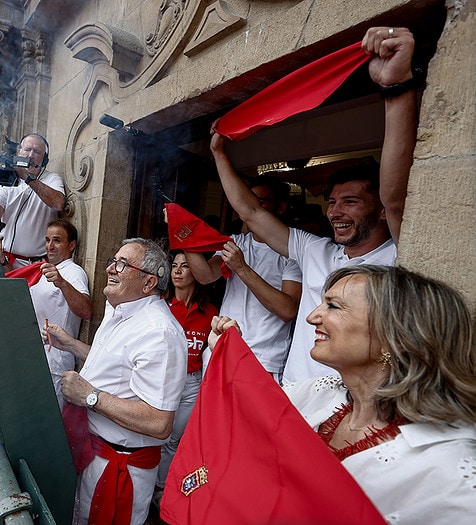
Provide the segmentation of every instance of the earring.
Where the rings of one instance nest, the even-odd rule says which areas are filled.
[[[381,370],[384,371],[391,360],[391,354],[388,352],[383,352],[380,357],[376,360],[377,363],[381,363],[382,365]]]

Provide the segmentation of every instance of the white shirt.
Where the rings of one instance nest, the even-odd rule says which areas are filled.
[[[45,320],[48,319],[49,324],[58,324],[74,337],[78,337],[81,322],[81,318],[71,311],[61,290],[52,283],[47,281],[46,277],[42,275],[39,281],[29,289],[40,330],[45,324]],[[88,278],[82,267],[69,258],[55,266],[63,278],[79,292],[89,295]],[[60,350],[54,347],[47,351],[49,345],[45,343],[45,351],[51,373],[60,376],[65,370],[74,370],[75,364],[75,358],[71,353]]]
[[[282,373],[291,340],[291,330],[294,322],[284,322],[264,307],[238,275],[233,273],[226,283],[226,287],[220,311],[221,316],[225,315],[237,320],[243,333],[243,338],[266,370],[275,373]],[[267,244],[255,241],[251,232],[247,234],[232,235],[234,242],[242,250],[245,262],[261,277],[269,284],[280,291],[284,280],[301,282],[302,278],[300,270],[295,261],[290,260],[272,250]]]
[[[290,258],[296,260],[302,272],[303,278],[302,293],[292,342],[284,372],[283,379],[284,384],[325,375],[337,375],[336,371],[322,364],[315,362],[310,356],[310,352],[314,345],[314,327],[306,322],[307,315],[322,303],[322,290],[327,276],[335,270],[347,266],[366,264],[372,264],[393,265],[396,257],[396,247],[392,240],[387,241],[379,247],[363,256],[350,258],[344,253],[344,247],[335,243],[330,239],[325,237],[320,237],[291,227],[288,246]]]
[[[121,304],[115,308],[107,308],[104,318],[95,335],[92,346],[80,374],[97,389],[102,390],[121,398],[133,400],[141,400],[158,409],[169,411],[175,411],[179,405],[187,374],[187,341],[181,326],[171,313],[166,302],[156,295]],[[130,447],[156,446],[162,444],[164,441],[123,428],[97,412],[88,411],[89,427],[90,431],[110,442]]]
[[[476,514],[476,425],[456,421],[455,424],[438,426],[425,423],[413,423],[400,426],[401,433],[394,439],[347,457],[341,464],[349,471],[389,524],[394,525],[473,525]],[[329,418],[346,400],[346,390],[337,377],[322,377],[288,385],[284,389],[292,402],[311,426],[317,431],[320,424]],[[341,498],[345,504],[345,493]]]
[[[45,254],[45,234],[48,223],[58,217],[58,212],[47,206],[29,185],[20,179],[18,186],[5,187],[0,185],[0,205],[4,210],[2,220],[6,225],[2,232],[4,236],[3,245],[3,250],[19,255],[30,257],[41,256]],[[64,194],[64,184],[60,175],[45,170],[38,178],[46,185]]]

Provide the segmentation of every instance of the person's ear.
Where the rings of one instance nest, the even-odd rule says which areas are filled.
[[[154,289],[157,286],[158,282],[158,277],[152,275],[148,275],[146,280],[143,285],[143,289],[144,293],[148,293]]]

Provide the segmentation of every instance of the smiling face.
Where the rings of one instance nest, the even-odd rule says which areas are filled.
[[[382,228],[382,222],[385,222],[385,217],[382,205],[375,195],[368,190],[369,182],[357,180],[335,185],[330,195],[327,216],[332,226],[336,242],[346,246],[356,246],[368,240],[376,230]]]
[[[56,265],[71,257],[76,245],[76,241],[68,241],[68,236],[66,230],[59,226],[51,226],[47,228],[45,239],[45,245],[47,257],[49,262]]]
[[[352,371],[356,371],[360,374],[371,366],[375,366],[376,360],[380,354],[379,346],[374,338],[370,334],[366,293],[366,276],[352,275],[341,279],[325,293],[323,303],[307,316],[307,322],[315,326],[315,342],[310,354],[313,359],[337,370],[343,375]]]
[[[189,289],[194,287],[195,281],[194,277],[190,269],[185,256],[183,253],[178,253],[174,258],[172,265],[171,274],[172,282],[176,289],[180,290],[184,290]]]
[[[107,268],[107,284],[104,290],[104,293],[110,304],[114,307],[120,304],[133,301],[149,295],[152,290],[149,286],[150,282],[153,277],[129,266],[125,266],[123,272],[116,272],[114,264],[110,264]],[[135,266],[140,267],[145,253],[145,249],[142,245],[134,243],[130,243],[121,247],[119,251],[115,254],[115,259],[127,262]]]

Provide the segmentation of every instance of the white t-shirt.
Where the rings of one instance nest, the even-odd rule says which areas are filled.
[[[48,223],[58,217],[58,212],[47,206],[29,185],[20,179],[18,186],[8,187],[0,186],[0,206],[4,211],[2,220],[6,225],[2,232],[4,236],[3,245],[3,250],[19,255],[30,257],[38,257],[45,254],[45,235]],[[41,174],[40,179],[46,185],[64,194],[64,184],[60,175],[46,170]]]
[[[292,322],[284,322],[264,307],[241,279],[235,273],[227,280],[225,292],[220,310],[220,315],[225,315],[238,321],[243,334],[243,338],[266,370],[275,373],[282,373],[289,348],[291,337]],[[279,290],[282,288],[282,281],[291,281],[302,282],[301,272],[295,261],[289,260],[272,250],[267,244],[255,241],[251,233],[246,234],[232,235],[234,242],[242,250],[245,262],[270,285]],[[221,251],[216,253],[221,256]]]
[[[327,276],[333,271],[343,267],[364,264],[372,264],[393,265],[396,257],[396,246],[390,239],[379,247],[361,257],[349,258],[344,252],[344,246],[338,245],[329,238],[321,237],[291,227],[288,246],[290,258],[296,260],[302,272],[303,278],[302,294],[300,303],[292,342],[284,372],[283,384],[326,375],[338,374],[334,370],[322,364],[315,362],[310,356],[310,352],[314,345],[314,327],[306,322],[307,315],[322,303],[322,290]]]
[[[81,318],[76,315],[71,311],[61,290],[52,283],[47,281],[46,277],[42,275],[39,281],[29,289],[40,331],[45,324],[45,320],[48,319],[49,324],[58,324],[74,337],[78,337],[81,322]],[[67,370],[75,370],[75,358],[71,353],[60,350],[54,347],[47,351],[49,345],[45,343],[45,352],[52,375],[55,382],[55,389],[60,389],[61,374]],[[81,293],[89,295],[88,278],[82,267],[69,258],[57,265],[56,268],[65,280]]]
[[[341,464],[348,470],[390,525],[473,525],[476,514],[476,425],[463,422],[456,422],[452,425],[439,426],[423,423],[413,423],[400,426],[401,433],[394,439],[347,457]],[[311,426],[317,431],[320,424],[329,418],[346,400],[346,390],[337,377],[322,377],[288,385],[283,388],[292,402]]]
[[[105,316],[95,335],[92,346],[80,374],[96,388],[121,398],[133,400],[141,400],[158,409],[169,411],[175,411],[179,405],[187,374],[188,351],[186,338],[182,328],[170,311],[166,302],[156,295],[121,304],[114,308],[106,308]],[[88,411],[89,429],[93,433],[112,443],[130,447],[158,446],[164,441],[123,428],[95,411]]]

